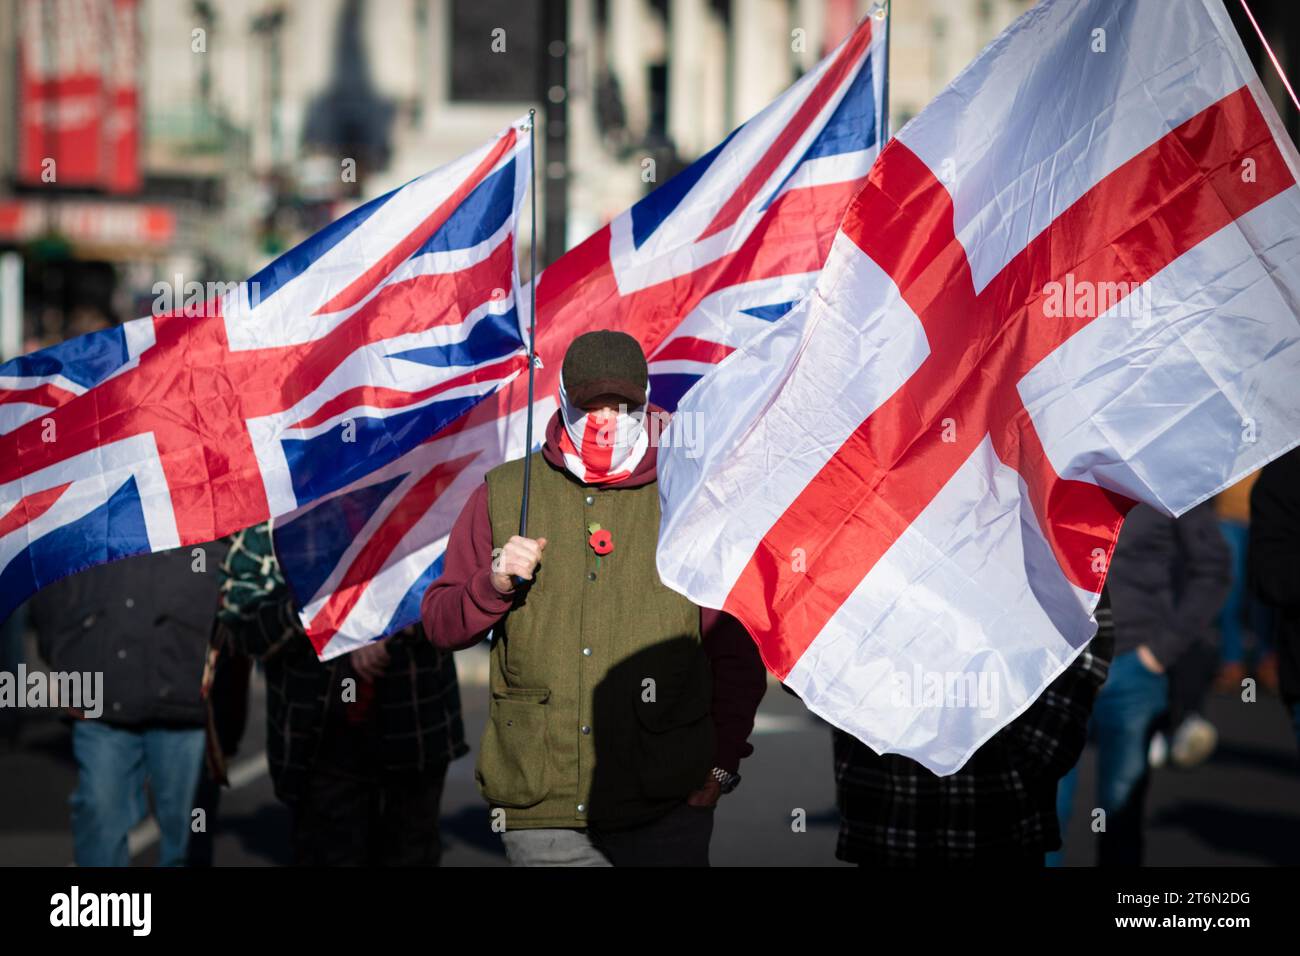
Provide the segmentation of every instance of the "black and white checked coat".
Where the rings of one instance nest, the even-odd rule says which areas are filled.
[[[1045,853],[1061,846],[1056,809],[1057,782],[1074,766],[1084,748],[1093,702],[1106,678],[1114,647],[1114,631],[1108,595],[1097,609],[1098,633],[1078,657],[1021,716],[1008,725],[982,746],[959,772],[940,778],[915,761],[896,754],[880,756],[848,734],[834,730],[835,775],[841,823],[836,857],[853,863],[902,866],[982,864],[1042,865]]]

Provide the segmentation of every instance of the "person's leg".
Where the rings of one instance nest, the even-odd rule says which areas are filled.
[[[293,807],[292,848],[294,865],[303,866],[361,866],[370,864],[371,834],[377,820],[378,786],[376,780],[338,770],[319,761],[309,774],[302,797]]]
[[[1232,568],[1232,584],[1227,598],[1219,614],[1218,621],[1221,638],[1220,661],[1227,674],[1235,674],[1244,662],[1244,652],[1241,617],[1246,594],[1246,572],[1248,529],[1246,525],[1235,521],[1221,520],[1220,527],[1230,552]]]
[[[709,867],[709,850],[714,820],[714,808],[693,807],[684,801],[670,812],[643,826],[613,831],[599,830],[595,836],[598,844],[616,866],[636,866]]]
[[[1216,747],[1218,737],[1216,728],[1204,717],[1205,701],[1214,682],[1218,664],[1218,648],[1209,641],[1196,641],[1184,651],[1168,674],[1169,684],[1169,712],[1167,720],[1169,755],[1175,765],[1185,768],[1196,766],[1210,757]]]
[[[203,728],[166,728],[156,727],[143,731],[146,767],[160,833],[159,866],[181,866],[185,864],[193,823],[193,812],[204,758],[205,732]]]
[[[1290,707],[1293,727],[1298,746],[1300,746],[1300,700],[1291,703]]]
[[[1207,697],[1214,682],[1219,658],[1219,649],[1209,641],[1196,641],[1187,648],[1168,672],[1169,686],[1169,726],[1171,733],[1175,733],[1184,720],[1194,714],[1203,714]]]
[[[109,725],[98,720],[86,719],[73,722],[72,743],[78,774],[76,787],[70,799],[75,862],[79,866],[129,866],[128,833],[145,814],[142,797],[144,758],[143,741],[138,732]]]
[[[444,765],[428,772],[387,779],[381,783],[380,798],[382,803],[380,824],[375,833],[374,857],[377,864],[388,866],[439,866],[442,851],[439,825],[440,805],[448,766]]]
[[[1099,838],[1098,865],[1141,865],[1143,840],[1142,829],[1145,793],[1148,776],[1147,758],[1151,731],[1156,719],[1167,706],[1168,682],[1166,676],[1149,671],[1132,651],[1114,658],[1104,690],[1108,699],[1103,707],[1100,694],[1092,717],[1098,751],[1098,802],[1105,815],[1105,827]]]
[[[1059,850],[1051,851],[1046,854],[1045,864],[1050,867],[1059,867],[1064,865],[1065,843],[1068,832],[1074,799],[1078,781],[1078,763],[1059,781],[1057,789],[1057,814],[1062,846]]]
[[[1223,520],[1219,524],[1229,549],[1232,565],[1232,581],[1230,591],[1218,617],[1220,639],[1219,652],[1220,659],[1213,685],[1216,691],[1222,693],[1239,693],[1246,676],[1243,618],[1244,607],[1249,601],[1246,584],[1248,535],[1248,526],[1240,522]]]
[[[222,786],[209,775],[206,765],[201,769],[199,783],[194,800],[195,808],[203,811],[204,829],[191,832],[185,865],[191,867],[209,867],[213,866],[214,850],[214,830],[219,811]]]
[[[572,829],[518,829],[505,831],[501,835],[510,866],[529,867],[537,866],[608,867],[613,865],[610,860],[595,843],[587,831]]]
[[[1268,692],[1276,694],[1279,689],[1279,667],[1275,633],[1277,614],[1276,609],[1255,598],[1248,600],[1248,613],[1255,639],[1254,650],[1254,670],[1261,687]]]
[[[16,674],[24,656],[23,640],[26,628],[26,603],[14,610],[7,620],[0,623],[0,671],[11,674]],[[15,707],[0,708],[0,735],[8,744],[13,745],[17,742],[23,709]]]

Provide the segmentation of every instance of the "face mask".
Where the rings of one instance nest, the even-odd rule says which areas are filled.
[[[559,442],[566,468],[581,481],[588,484],[605,484],[620,481],[632,474],[648,449],[649,438],[643,424],[644,410],[622,411],[603,421],[570,402],[561,379],[560,388],[560,409],[564,427]]]

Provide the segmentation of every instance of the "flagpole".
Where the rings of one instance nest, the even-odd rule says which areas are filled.
[[[890,46],[892,30],[892,0],[884,0],[885,40],[884,48],[882,89],[881,102],[881,127],[878,136],[878,149],[882,151],[890,136],[889,121],[890,117],[889,94]]]
[[[536,192],[535,109],[530,108],[528,128],[530,139],[530,201],[531,205],[530,220],[530,290],[527,411],[526,416],[526,439],[519,532],[521,537],[527,537],[528,514],[534,422],[534,392],[536,357],[535,348],[535,327],[537,278],[536,225]]]
[[[1300,100],[1293,89],[1278,60],[1256,20],[1246,0],[1240,0],[1241,5],[1251,25],[1254,29],[1262,45],[1265,52],[1297,110],[1300,111]]]

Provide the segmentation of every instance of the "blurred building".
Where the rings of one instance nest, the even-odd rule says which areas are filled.
[[[892,15],[890,78],[891,122],[895,131],[913,117],[989,43],[1018,16],[1033,5],[1033,0],[897,0]]]
[[[869,0],[0,0],[0,286],[0,321],[16,264],[22,267],[24,338],[46,340],[147,313],[155,281],[236,281],[347,209],[475,147],[532,107],[538,109],[539,261],[548,262],[721,140],[810,67],[877,5]],[[896,0],[892,18],[890,93],[893,130],[908,120],[1033,0]],[[1257,0],[1253,4],[1283,62],[1300,59],[1296,4]],[[1266,85],[1282,105],[1280,84],[1261,66]],[[1242,33],[1258,65],[1263,55]]]

